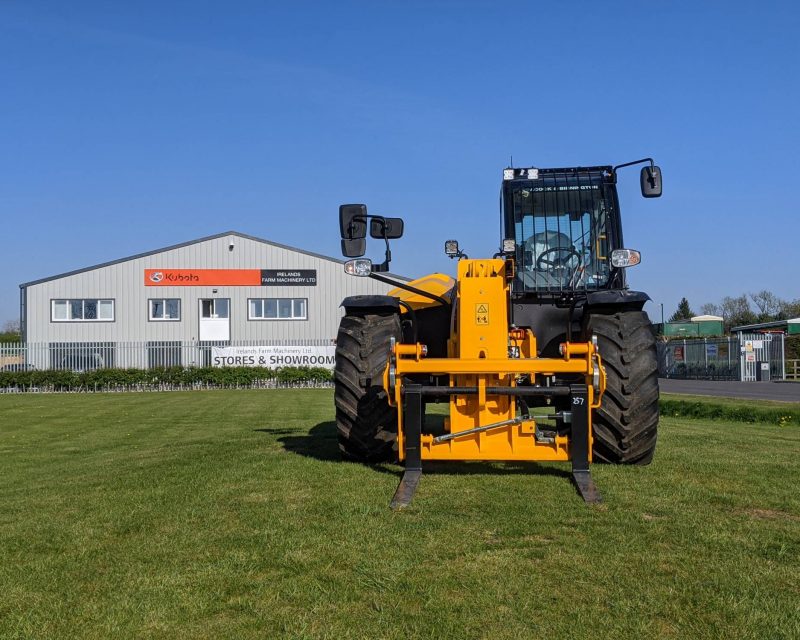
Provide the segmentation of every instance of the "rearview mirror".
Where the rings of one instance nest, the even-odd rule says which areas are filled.
[[[363,256],[366,250],[367,212],[367,207],[363,204],[346,204],[339,207],[340,230],[342,241],[342,253],[347,257],[358,257]]]
[[[656,166],[646,166],[641,169],[640,180],[642,196],[648,198],[660,197],[662,194],[662,179],[660,167]]]
[[[370,220],[370,237],[378,239],[396,239],[402,237],[404,229],[404,224],[402,218],[385,218],[377,217]]]

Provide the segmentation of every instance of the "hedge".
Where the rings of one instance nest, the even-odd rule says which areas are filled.
[[[217,368],[213,367],[197,368],[170,367],[146,370],[136,369],[102,369],[80,372],[66,370],[20,371],[0,372],[0,388],[20,388],[86,389],[128,387],[157,388],[163,386],[219,386],[224,387],[251,386],[264,383],[273,383],[287,386],[328,383],[332,381],[332,371],[317,367],[285,367],[276,369],[245,367]]]
[[[800,424],[800,410],[793,407],[769,407],[717,404],[713,402],[705,402],[667,399],[661,398],[660,403],[661,416],[752,423],[764,423],[782,426],[796,425]]]

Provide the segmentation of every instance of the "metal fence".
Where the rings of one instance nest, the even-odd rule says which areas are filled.
[[[59,370],[84,371],[108,368],[118,368],[149,369],[165,367],[204,367],[211,366],[212,347],[314,347],[331,346],[334,342],[329,339],[282,341],[271,340],[210,342],[206,341],[183,342],[179,341],[107,342],[0,343],[0,371],[43,370]]]
[[[748,381],[785,380],[787,376],[785,356],[785,336],[781,334],[739,334],[730,337],[674,340],[657,343],[659,376],[667,378]]]
[[[296,341],[269,341],[188,342],[174,341],[121,342],[0,343],[0,371],[43,370],[61,370],[84,371],[107,368],[151,369],[165,367],[205,367],[211,365],[212,348],[216,346],[235,347],[279,346],[294,347],[314,347],[331,346],[334,342],[329,339]],[[798,365],[790,360],[788,373],[785,358],[784,336],[780,334],[762,334],[676,340],[658,343],[658,367],[660,376],[669,378],[754,381],[758,379],[784,380],[798,375]]]

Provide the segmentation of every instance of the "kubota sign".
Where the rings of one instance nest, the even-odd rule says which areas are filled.
[[[278,286],[316,286],[316,270],[306,270],[242,269],[144,269],[144,286],[260,286],[265,285]]]

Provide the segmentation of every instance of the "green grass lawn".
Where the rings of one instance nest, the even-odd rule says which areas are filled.
[[[338,461],[330,389],[126,394],[0,396],[0,638],[800,638],[800,428],[664,418],[655,463],[645,468],[594,466],[593,473],[606,502],[597,508],[584,505],[569,482],[566,465],[473,464],[449,465],[426,473],[412,507],[393,514],[387,507],[400,475],[399,466],[367,467]]]

